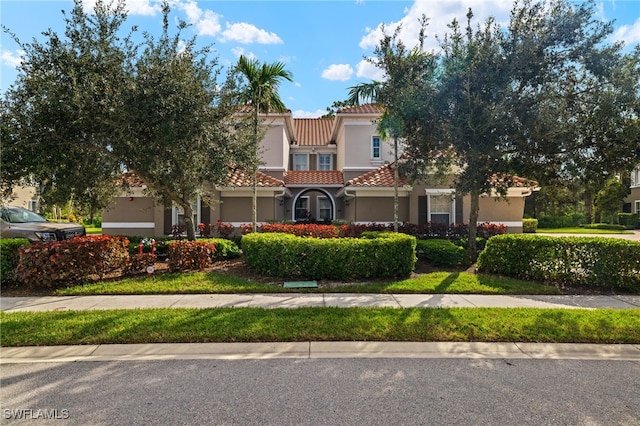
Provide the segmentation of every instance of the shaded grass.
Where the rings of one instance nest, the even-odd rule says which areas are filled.
[[[316,293],[320,292],[345,293],[440,293],[485,294],[561,294],[560,289],[531,282],[504,277],[463,272],[435,272],[408,279],[381,283],[380,282],[333,286],[314,289],[284,288],[283,283],[265,284],[214,272],[180,272],[127,278],[116,281],[107,281],[71,287],[57,290],[56,295],[140,294],[228,293],[278,293],[295,292]]]
[[[2,325],[1,346],[10,346],[135,343],[274,342],[319,341],[439,341],[514,342],[640,343],[640,309],[624,310],[603,309],[595,310],[573,309],[489,308],[405,309],[383,308],[328,308],[266,309],[257,308],[171,309],[0,313]]]
[[[569,228],[538,228],[536,232],[539,233],[556,233],[579,234],[632,234],[633,232],[626,230],[595,229],[590,228],[574,227]]]

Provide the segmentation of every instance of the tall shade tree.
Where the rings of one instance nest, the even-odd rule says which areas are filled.
[[[377,129],[382,138],[393,140],[394,168],[394,232],[398,232],[398,214],[399,144],[407,138],[418,111],[423,111],[429,108],[431,99],[418,96],[424,94],[428,86],[434,83],[435,72],[437,68],[436,56],[423,51],[424,31],[428,21],[423,17],[421,21],[421,28],[418,45],[411,49],[407,49],[399,37],[402,28],[398,27],[392,35],[385,34],[380,43],[375,49],[375,57],[367,58],[369,62],[383,71],[385,78],[381,81],[373,81],[369,83],[362,83],[349,88],[349,96],[346,102],[350,105],[358,105],[363,102],[373,102],[384,107],[383,115],[377,123]]]
[[[188,239],[195,240],[194,204],[198,196],[204,196],[206,185],[217,185],[225,181],[230,163],[234,162],[233,154],[236,148],[233,121],[234,110],[227,102],[224,90],[220,90],[216,83],[219,72],[216,61],[208,57],[209,49],[195,50],[195,38],[183,43],[179,32],[187,26],[179,22],[177,35],[169,35],[169,5],[165,2],[163,6],[163,32],[157,40],[147,34],[143,52],[130,65],[130,79],[121,99],[122,104],[118,142],[113,148],[114,154],[131,170],[147,183],[153,193],[167,204],[174,204],[182,209]]]
[[[123,1],[107,5],[98,0],[93,14],[84,13],[81,0],[76,0],[71,16],[66,21],[66,40],[51,32],[45,33],[48,42],[26,45],[27,58],[18,79],[3,102],[3,144],[8,140],[12,149],[2,151],[2,164],[15,164],[2,182],[33,175],[40,182],[48,179],[60,188],[68,184],[73,193],[91,187],[100,179],[116,182],[112,175],[126,170],[135,172],[148,186],[149,191],[167,204],[175,204],[183,209],[188,239],[195,239],[192,202],[211,185],[222,183],[226,177],[228,164],[234,163],[239,151],[234,124],[234,113],[226,87],[217,85],[218,69],[215,60],[209,60],[208,49],[196,50],[194,39],[182,44],[179,31],[187,26],[180,22],[177,35],[169,36],[169,2],[163,2],[163,32],[157,40],[146,32],[144,44],[136,46],[127,38],[117,38],[126,17]],[[73,182],[84,187],[72,187]]]
[[[25,179],[40,184],[43,200],[47,204],[62,204],[72,198],[89,202],[99,209],[105,206],[105,197],[95,197],[90,194],[115,192],[115,176],[121,172],[121,163],[108,153],[107,147],[111,145],[110,124],[113,120],[113,106],[119,104],[118,95],[126,79],[122,65],[131,46],[128,37],[120,38],[119,33],[126,16],[123,3],[118,4],[111,10],[98,1],[94,15],[85,13],[80,1],[76,1],[72,13],[63,15],[66,26],[64,36],[50,30],[42,32],[44,43],[35,39],[30,43],[24,43],[12,36],[25,53],[19,68],[17,79],[4,95],[0,108],[2,151],[2,190],[7,191]],[[11,34],[10,29],[3,27],[4,31]]]
[[[441,50],[436,90],[424,93],[423,98],[431,98],[435,107],[414,124],[418,132],[412,132],[407,142],[414,157],[425,158],[433,154],[434,146],[451,147],[453,164],[460,170],[455,183],[457,194],[470,194],[468,255],[474,261],[477,254],[476,239],[480,197],[484,194],[496,193],[504,195],[511,184],[514,172],[541,170],[565,170],[580,152],[598,152],[599,137],[586,138],[576,133],[573,124],[581,117],[573,112],[572,102],[577,102],[575,108],[589,109],[584,97],[572,96],[588,87],[577,80],[580,75],[592,75],[611,83],[615,81],[607,70],[617,69],[615,62],[607,62],[621,47],[606,45],[606,38],[611,32],[611,25],[595,19],[595,6],[593,2],[576,4],[563,0],[534,2],[524,0],[514,3],[508,28],[502,28],[492,17],[479,25],[473,24],[473,13],[469,9],[465,26],[456,20],[450,24],[448,33],[439,38]],[[620,134],[633,134],[630,124],[633,120],[627,120]],[[625,112],[623,116],[633,117],[633,113]]]
[[[251,108],[251,126],[253,130],[251,140],[252,160],[247,163],[253,180],[252,207],[252,229],[255,233],[257,229],[257,196],[258,170],[260,163],[259,145],[261,137],[259,117],[261,113],[275,112],[280,113],[286,112],[286,108],[278,93],[282,80],[293,81],[293,76],[291,72],[285,69],[285,64],[280,62],[269,64],[260,64],[258,60],[251,60],[242,55],[237,63],[236,71],[244,77],[246,84],[240,93],[239,100]]]

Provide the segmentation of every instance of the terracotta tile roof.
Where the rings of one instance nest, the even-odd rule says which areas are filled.
[[[342,186],[344,183],[342,172],[338,171],[288,171],[285,176],[285,185],[338,185]]]
[[[334,122],[334,118],[319,118],[315,119],[303,118],[294,118],[295,135],[295,139],[298,145],[303,146],[312,146],[310,145],[321,146],[328,145],[331,141],[332,126]]]
[[[343,108],[338,110],[338,114],[381,114],[384,112],[384,108],[377,104],[365,104],[356,106]]]
[[[136,172],[130,171],[125,172],[118,178],[117,183],[118,186],[127,187],[143,187],[145,184],[139,176],[134,173]]]
[[[245,187],[253,185],[253,181],[250,175],[238,169],[231,169],[228,178],[228,186],[237,187]],[[258,187],[280,187],[284,186],[284,182],[281,180],[272,177],[262,172],[258,171]]]
[[[357,177],[347,182],[347,186],[366,187],[394,187],[394,172],[390,164],[387,164]],[[407,181],[401,175],[397,184],[400,186],[406,185]]]
[[[491,180],[493,184],[500,182],[500,181],[508,183],[510,187],[527,188],[534,188],[539,186],[538,182],[528,179],[513,175],[501,175],[497,174],[492,176]]]

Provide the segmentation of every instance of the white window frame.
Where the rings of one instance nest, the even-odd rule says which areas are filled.
[[[195,220],[194,227],[197,233],[198,225],[201,221],[201,209],[202,201],[200,196],[197,196],[196,200],[192,201],[192,206],[195,210],[194,209],[194,214]],[[179,217],[181,214],[184,215],[183,209],[181,207],[174,204],[172,208],[172,227],[179,223]]]
[[[298,171],[305,171],[309,170],[309,154],[307,153],[294,153],[293,156],[293,170]],[[299,165],[304,167],[302,168],[297,167],[299,166],[298,159],[304,159],[304,164]]]
[[[332,204],[330,199],[326,196],[318,196],[317,199],[317,214],[316,216],[318,220],[325,220],[322,215],[322,211],[324,210],[328,210],[328,220],[332,220]],[[325,200],[328,204],[328,208],[322,208],[322,204]]]
[[[28,210],[32,211],[36,213],[38,212],[38,200],[35,200],[31,199],[33,200],[28,200]]]
[[[427,203],[427,221],[432,222],[431,218],[432,214],[443,214],[448,213],[449,217],[449,224],[455,224],[455,213],[456,209],[455,202],[455,190],[451,189],[428,189],[425,191],[428,198]],[[442,212],[432,211],[432,196],[447,196],[451,199],[448,212]]]
[[[299,218],[296,212],[300,209],[297,207],[299,202],[305,201],[306,205],[305,210],[310,212],[310,197],[308,196],[300,196],[296,201],[294,205],[293,213],[294,217],[293,218],[294,220],[298,220],[305,219],[305,218],[301,217]]]
[[[634,204],[635,206],[635,212],[639,217],[640,215],[640,200],[635,200]]]
[[[371,141],[371,159],[374,160],[380,160],[382,157],[382,141],[380,137],[381,136],[372,136]],[[375,154],[376,148],[378,152],[377,157]],[[376,141],[377,143],[377,148],[376,145]]]
[[[330,153],[318,153],[317,156],[317,170],[322,171],[328,171],[333,170],[333,155]],[[323,170],[322,165],[322,164],[320,159],[324,157],[325,158],[327,158],[328,156],[329,161],[328,168]]]

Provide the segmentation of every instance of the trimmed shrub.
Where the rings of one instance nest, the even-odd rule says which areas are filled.
[[[331,225],[305,224],[266,223],[261,226],[259,231],[265,233],[286,233],[298,236],[302,236],[320,238],[334,238],[338,237],[338,230],[335,226]]]
[[[170,242],[168,247],[169,261],[169,269],[174,272],[177,271],[200,270],[204,269],[212,265],[216,250],[216,242],[180,240]]]
[[[524,219],[523,220],[523,233],[535,233],[537,229],[538,225],[538,219],[526,218]]]
[[[154,265],[157,260],[157,256],[155,254],[147,253],[140,254],[130,255],[129,258],[125,264],[123,271],[126,274],[134,274],[146,272],[147,268]]]
[[[480,253],[477,264],[480,271],[500,274],[518,278],[570,285],[580,285],[610,288],[622,288],[640,291],[640,243],[621,239],[590,237],[553,237],[526,235],[504,235],[491,238],[487,243],[485,250]]]
[[[426,240],[418,240],[416,247],[416,255],[418,259],[424,260],[434,266],[458,266],[468,264],[464,247],[459,246],[448,240],[442,239],[428,239]]]
[[[326,279],[339,280],[369,278],[404,277],[409,276],[413,270],[416,261],[415,252],[416,241],[414,237],[398,233],[384,233],[373,239],[358,239],[354,238],[328,239],[298,237],[290,234],[276,233],[263,234],[253,233],[244,236],[242,240],[243,250],[247,264],[256,272],[264,275],[289,278]]]
[[[232,259],[240,257],[241,252],[238,246],[234,241],[222,238],[207,238],[205,239],[198,239],[199,242],[204,242],[211,243],[215,244],[215,252],[212,258],[212,261],[216,261],[223,260]]]
[[[98,275],[101,279],[107,273],[123,267],[128,259],[128,239],[120,237],[111,237],[106,235],[94,236],[89,235],[68,240],[45,243],[34,243],[20,249],[20,259],[15,272],[16,280],[29,286],[55,288],[84,280],[91,275]]]
[[[537,217],[538,221],[538,228],[558,228],[575,227],[587,223],[586,215],[577,213],[576,214],[552,216],[548,215],[540,215]]]
[[[619,224],[624,226],[627,229],[631,229],[640,228],[640,217],[635,213],[618,213],[617,219]]]
[[[15,270],[19,261],[19,249],[29,245],[29,239],[15,238],[13,239],[0,239],[0,280],[3,284],[14,280]]]
[[[583,228],[588,229],[592,229],[611,230],[623,230],[626,228],[622,225],[610,224],[602,223],[599,223],[595,224],[588,224],[583,226]]]

